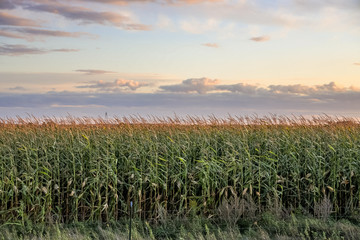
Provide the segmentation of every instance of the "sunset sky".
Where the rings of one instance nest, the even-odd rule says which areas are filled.
[[[31,115],[40,116],[65,116],[69,114],[76,116],[104,116],[105,112],[110,116],[141,115],[193,115],[204,116],[212,114],[218,116],[260,114],[294,114],[311,115],[324,113],[333,115],[360,116],[360,0],[148,0],[0,0],[0,118]]]

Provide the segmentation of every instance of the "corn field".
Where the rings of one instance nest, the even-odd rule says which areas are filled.
[[[316,215],[324,200],[331,205],[330,214],[335,217],[357,213],[360,208],[360,123],[353,119],[336,119],[325,116],[310,119],[278,117],[229,117],[225,119],[210,118],[154,118],[146,119],[139,117],[104,119],[77,118],[55,119],[0,119],[0,223],[16,223],[20,224],[44,222],[111,221],[127,217],[129,213],[130,201],[134,202],[134,214],[141,219],[159,220],[172,216],[187,216],[192,215],[216,216],[224,202],[231,204],[232,199],[245,200],[253,205],[254,215],[275,205],[288,211],[304,211]]]

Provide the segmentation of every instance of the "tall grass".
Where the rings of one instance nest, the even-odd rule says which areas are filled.
[[[353,119],[336,119],[325,116],[311,119],[277,117],[263,118],[252,117],[218,119],[214,118],[155,118],[145,119],[141,117],[106,119],[69,118],[65,119],[37,119],[33,117],[26,119],[0,119],[0,223],[54,222],[111,221],[128,216],[130,201],[134,202],[135,214],[140,218],[160,221],[168,216],[186,216],[199,214],[207,216],[217,215],[220,204],[235,198],[253,203],[255,214],[273,206],[275,202],[285,211],[305,211],[316,215],[325,199],[329,199],[331,213],[334,217],[355,214],[360,208],[360,124]]]

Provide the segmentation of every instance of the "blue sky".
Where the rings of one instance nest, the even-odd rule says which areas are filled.
[[[106,111],[110,115],[148,114],[157,115],[189,114],[196,115],[241,115],[257,113],[298,114],[310,115],[324,113],[338,115],[358,116],[360,101],[360,2],[356,0],[282,0],[276,1],[222,0],[76,0],[0,0],[0,117],[33,114],[37,116],[54,115],[102,116]]]

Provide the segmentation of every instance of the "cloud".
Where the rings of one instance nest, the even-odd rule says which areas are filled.
[[[272,85],[268,86],[268,91],[273,93],[280,94],[294,94],[305,95],[322,94],[335,93],[351,91],[355,88],[352,87],[348,88],[339,86],[334,82],[329,82],[331,83],[320,85],[310,86],[300,85],[302,84],[288,85]]]
[[[226,85],[217,85],[221,82],[217,79],[201,78],[193,78],[185,80],[180,84],[168,85],[158,87],[165,92],[184,93],[194,93],[205,94],[211,92],[226,92],[239,93],[254,94],[262,88],[259,88],[255,85],[241,83]]]
[[[77,86],[77,88],[82,88],[95,89],[99,91],[112,92],[120,91],[125,90],[129,90],[134,91],[141,87],[150,86],[148,85],[150,84],[131,80],[122,79],[118,79],[112,82],[106,82],[102,80],[98,81],[89,82],[85,85]]]
[[[26,10],[56,14],[81,24],[96,24],[116,26],[125,30],[152,30],[151,23],[161,29],[172,31],[183,30],[190,33],[199,34],[215,30],[221,38],[228,34],[235,35],[238,30],[224,30],[226,25],[238,28],[242,25],[251,24],[251,25],[284,27],[284,32],[303,26],[314,30],[325,29],[324,24],[330,18],[327,29],[339,29],[344,32],[344,27],[355,32],[359,27],[355,24],[360,17],[358,0],[337,1],[333,0],[302,0],[280,1],[274,4],[265,4],[261,1],[233,0],[75,0],[71,1],[49,0],[15,0],[11,1],[2,0],[3,8],[12,8],[16,5]],[[148,11],[154,11],[155,14],[145,15],[147,22],[141,22],[131,15],[118,11],[118,7],[143,14],[142,7]],[[161,18],[156,22],[152,17],[157,16],[165,11],[172,14],[171,19]],[[257,37],[256,35],[249,35],[254,36],[253,41],[264,41],[269,39]],[[276,33],[272,33],[272,38],[276,37]],[[149,6],[142,6],[142,4],[152,4]],[[331,14],[332,9],[336,17]],[[92,3],[100,4],[98,6]]]
[[[200,3],[212,2],[213,3],[218,2],[222,2],[225,0],[169,0],[166,2],[172,2],[187,3],[189,4]]]
[[[117,73],[115,72],[102,70],[86,69],[85,70],[81,69],[80,70],[76,70],[74,71],[79,72],[89,75],[105,74],[110,73]]]
[[[32,41],[36,39],[34,38],[41,37],[69,37],[76,38],[84,36],[93,38],[96,36],[95,35],[83,32],[73,32],[59,31],[42,29],[30,28],[7,28],[5,29],[0,29],[0,36],[2,36],[10,38],[16,38],[25,39],[29,41]]]
[[[195,19],[185,20],[181,21],[180,24],[181,29],[187,32],[194,34],[201,34],[205,32],[215,30],[219,25],[220,23],[221,22],[213,18],[210,19],[205,20],[207,21],[200,21]]]
[[[74,32],[58,31],[41,29],[27,28],[22,28],[20,29],[16,29],[17,32],[19,32],[34,35],[46,36],[61,37],[71,37],[75,38],[83,36],[94,36],[90,34],[83,32]]]
[[[0,3],[0,9],[14,9],[16,6],[17,5],[10,0],[1,0]]]
[[[175,27],[175,25],[172,19],[164,15],[159,15],[157,20],[156,27],[160,29],[165,29],[169,31],[174,31]]]
[[[0,107],[11,109],[20,107],[23,108],[28,108],[33,111],[40,108],[46,109],[39,115],[44,115],[55,106],[87,106],[91,109],[94,109],[90,106],[103,106],[102,112],[105,113],[104,108],[115,113],[119,114],[118,108],[124,110],[135,109],[135,113],[141,114],[145,112],[150,113],[156,110],[161,109],[169,113],[179,112],[190,113],[200,116],[204,114],[219,113],[241,114],[245,111],[252,113],[256,113],[263,112],[267,113],[280,112],[281,114],[288,113],[308,112],[319,114],[329,112],[333,112],[340,114],[345,112],[358,113],[358,107],[360,104],[360,90],[349,90],[341,92],[319,92],[308,95],[281,94],[268,92],[268,94],[241,94],[229,92],[201,94],[173,93],[135,93],[113,92],[95,92],[88,93],[80,92],[50,92],[42,94],[18,93],[0,93]]]
[[[219,45],[215,43],[205,43],[200,45],[202,45],[202,46],[214,48],[219,48]]]
[[[320,85],[308,86],[299,84],[289,85],[270,85],[265,87],[261,87],[256,85],[242,83],[232,84],[218,84],[221,82],[217,79],[199,78],[191,78],[193,79],[188,79],[179,84],[159,86],[159,89],[164,92],[181,93],[198,93],[200,94],[226,92],[234,93],[244,95],[258,95],[277,96],[281,95],[302,96],[309,96],[313,97],[321,95],[322,96],[327,96],[340,93],[360,92],[358,88],[352,86],[350,87],[344,87],[332,82],[326,84]]]
[[[358,0],[348,0],[344,1],[328,0],[302,0],[280,1],[273,4],[265,4],[261,1],[233,0],[81,0],[65,1],[33,0],[29,1],[21,0],[2,0],[0,7],[7,8],[13,8],[17,5],[23,8],[35,11],[43,11],[61,15],[69,19],[77,20],[83,23],[109,24],[118,26],[124,29],[135,30],[149,30],[150,26],[138,23],[127,16],[115,12],[103,12],[95,11],[91,3],[96,3],[104,5],[114,5],[151,4],[158,4],[159,8],[171,6],[178,6],[180,15],[184,15],[201,19],[206,19],[211,18],[216,19],[229,20],[235,23],[241,22],[246,24],[283,26],[290,28],[301,26],[312,26],[322,24],[322,20],[328,17],[325,11],[330,8],[334,9],[341,14],[340,19],[341,22],[352,26],[357,23],[360,7]],[[191,28],[186,24],[181,24],[183,28]],[[77,7],[81,4],[83,6],[89,5],[89,8],[81,7]],[[315,12],[319,17],[314,17]],[[200,10],[198,4],[202,4]],[[183,11],[186,6],[186,13]],[[76,5],[68,5],[70,3]]]
[[[77,49],[72,49],[63,48],[59,49],[55,49],[47,50],[49,52],[77,52],[81,50]]]
[[[360,5],[358,0],[346,0],[342,1],[332,0],[302,0],[276,1],[273,3],[268,3],[265,1],[234,0],[212,1],[199,0],[177,1],[166,0],[160,1],[152,0],[134,1],[130,0],[124,2],[156,2],[168,6],[173,6],[186,5],[186,13],[183,12],[179,13],[188,16],[192,18],[195,17],[202,20],[210,18],[237,23],[257,25],[285,27],[287,30],[300,27],[305,27],[312,28],[318,31],[318,27],[324,29],[323,25],[324,21],[330,20],[330,24],[328,24],[328,29],[334,30],[334,23],[337,29],[343,30],[343,27],[350,27],[352,30],[354,26],[358,27],[357,21],[360,16]],[[200,7],[194,4],[206,3]],[[329,15],[329,10],[335,12]],[[182,6],[179,11],[183,11],[184,7]],[[185,27],[190,29],[190,26]]]
[[[158,87],[165,92],[182,93],[194,93],[205,94],[211,92],[229,92],[236,93],[255,94],[262,89],[255,85],[241,83],[225,85],[219,85],[220,81],[216,79],[202,78],[193,78],[185,80],[180,84],[166,85]]]
[[[10,38],[25,39],[29,38],[28,37],[21,34],[13,33],[14,32],[5,31],[1,29],[0,30],[0,36]]]
[[[62,4],[57,2],[54,2],[50,4],[31,4],[24,6],[27,10],[42,12],[46,12],[55,14],[60,15],[68,19],[73,20],[77,20],[84,24],[93,24],[110,25],[114,25],[126,30],[150,30],[150,26],[134,22],[134,21],[127,16],[112,12],[102,12],[94,11],[91,9],[83,7],[71,6]]]
[[[204,94],[210,91],[214,90],[214,86],[220,82],[216,79],[213,80],[208,78],[192,78],[190,79],[184,80],[182,83],[173,85],[164,85],[159,87],[160,89],[165,91],[167,92],[188,93],[196,92],[200,94]]]
[[[254,85],[247,84],[241,83],[237,83],[239,84],[221,85],[217,85],[214,90],[227,91],[234,93],[254,94],[256,94],[259,90],[258,86]]]
[[[4,12],[0,12],[0,25],[11,26],[30,26],[35,27],[39,26],[39,24],[32,20],[19,17],[15,16],[12,15]]]
[[[27,89],[21,86],[17,86],[15,87],[9,88],[10,91],[23,91],[27,90]]]
[[[357,0],[335,1],[337,0],[328,1],[314,0],[318,4],[312,4],[311,0],[305,2],[309,2],[309,8],[302,8],[295,2],[302,2],[298,0],[284,1],[278,1],[269,4],[263,1],[233,0],[226,0],[211,4],[203,4],[199,10],[199,6],[186,6],[186,13],[180,12],[184,8],[179,8],[179,13],[192,18],[196,18],[204,22],[209,18],[222,20],[219,24],[226,22],[237,24],[245,24],[261,26],[270,26],[283,27],[288,31],[291,29],[302,27],[312,28],[321,27],[323,20],[329,18],[327,10],[330,8],[335,9],[339,16],[340,25],[358,26],[355,24],[360,15],[360,4],[356,4]],[[318,6],[311,10],[311,5]],[[347,4],[342,2],[354,2],[351,4]],[[186,27],[191,29],[191,23]],[[200,25],[195,22],[193,21],[194,24]]]
[[[7,44],[0,46],[0,55],[4,55],[15,56],[31,54],[43,54],[48,52],[48,51],[43,49],[35,48],[28,47],[24,45],[14,45]]]
[[[168,85],[158,87],[165,92],[184,93],[194,93],[205,94],[210,92],[214,92],[225,91],[227,92],[238,93],[254,94],[260,89],[255,85],[251,85],[242,83],[226,85],[217,85],[221,82],[217,79],[201,78],[193,78],[185,80],[180,84]]]
[[[212,4],[203,4],[200,11],[199,6],[187,6],[186,12],[180,12],[183,8],[179,8],[179,13],[191,18],[195,18],[201,20],[203,23],[207,19],[213,19],[220,20],[217,25],[221,25],[225,23],[236,24],[245,24],[269,26],[279,26],[292,27],[304,24],[304,18],[303,14],[292,14],[290,9],[284,9],[279,3],[278,7],[264,7],[265,4],[262,4],[256,1],[234,1],[230,0]],[[193,20],[191,23],[198,25],[199,27],[207,25],[205,24],[200,24]]]
[[[297,9],[297,10],[306,11],[316,11],[325,8],[333,7],[343,9],[347,9],[360,8],[359,2],[356,0],[346,0],[342,1],[332,0],[293,0],[292,3]]]
[[[10,0],[1,0],[0,3],[0,9],[13,9],[17,6]]]
[[[121,5],[135,3],[151,3],[170,4],[192,4],[207,3],[222,2],[225,0],[83,0],[81,1],[93,2],[110,4]]]
[[[354,65],[360,66],[360,61],[359,63],[355,62],[357,63],[354,63]]]
[[[260,36],[256,37],[253,37],[249,39],[252,41],[259,42],[263,42],[271,40],[270,39],[270,37],[268,36]]]
[[[75,52],[80,51],[77,49],[67,49],[63,48],[59,49],[44,49],[32,47],[29,47],[25,45],[15,44],[3,44],[0,48],[0,55],[17,56],[24,55],[39,54],[43,54],[53,52]]]

